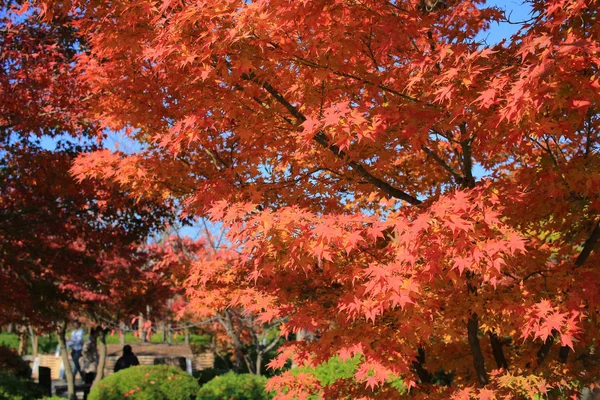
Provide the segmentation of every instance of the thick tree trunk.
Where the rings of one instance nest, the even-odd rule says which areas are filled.
[[[189,328],[185,328],[184,332],[185,336],[185,344],[188,344],[189,346],[190,340],[190,335]]]
[[[498,338],[497,334],[493,333],[490,330],[489,334],[492,350],[495,361],[498,368],[502,368],[508,371],[508,364],[503,352],[503,345],[499,338]]]
[[[488,378],[487,373],[485,369],[485,364],[483,354],[482,352],[478,335],[478,316],[476,313],[472,313],[468,321],[467,327],[468,329],[468,339],[473,359],[473,365],[475,369],[477,376],[478,382],[482,385],[486,385],[488,382]]]
[[[57,331],[58,343],[59,341],[61,355],[64,366],[65,376],[67,382],[68,400],[76,400],[75,386],[75,382],[73,373],[68,355],[65,336],[66,336],[66,330],[67,324],[65,320],[59,324]]]
[[[96,373],[96,376],[93,381],[92,386],[94,386],[103,379],[104,375],[104,371],[106,363],[107,348],[106,345],[106,330],[103,329],[98,337],[99,341],[98,352],[98,365]]]

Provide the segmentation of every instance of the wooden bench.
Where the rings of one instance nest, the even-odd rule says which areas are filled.
[[[140,365],[154,365],[157,363],[180,366],[183,368],[180,358],[191,359],[192,365],[192,370],[201,370],[213,367],[215,358],[213,352],[208,352],[194,356],[190,353],[182,352],[182,355],[152,354],[141,354],[137,355]],[[59,380],[62,361],[62,358],[56,358],[54,354],[38,354],[39,366],[51,368],[51,380]],[[107,355],[105,367],[105,375],[114,373],[114,367],[121,354],[114,354]],[[34,370],[33,378],[39,378]]]
[[[167,357],[159,355],[138,355],[137,357],[140,365],[151,365],[162,364],[180,366],[184,369],[180,359],[185,359],[185,357],[181,357],[175,356],[171,357],[167,356]],[[106,357],[105,372],[105,376],[114,373],[114,368],[117,361],[120,356],[111,355]]]
[[[215,359],[214,353],[210,352],[206,352],[208,353],[204,353],[196,355],[193,360],[193,369],[196,370],[201,370],[211,368],[213,368]]]
[[[209,352],[195,356],[191,350],[190,346],[186,344],[174,344],[170,345],[162,343],[139,343],[137,344],[132,344],[133,350],[137,357],[141,365],[152,365],[159,364],[176,365],[187,371],[191,367],[192,371],[214,367],[214,354]],[[107,346],[107,357],[105,367],[105,375],[113,373],[116,362],[122,353],[122,345],[111,344]]]
[[[62,363],[62,358],[56,358],[54,354],[38,354],[39,364],[40,367],[45,367],[50,368],[51,374],[51,379],[56,380],[60,379],[60,371]],[[33,378],[37,379],[38,377],[37,371],[34,370],[32,374]]]

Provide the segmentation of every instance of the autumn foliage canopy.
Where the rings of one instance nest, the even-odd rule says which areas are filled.
[[[140,199],[175,201],[187,216],[208,216],[228,228],[228,242],[239,256],[194,262],[185,284],[191,297],[229,288],[227,304],[255,312],[264,323],[284,316],[283,336],[307,330],[315,340],[288,343],[270,367],[282,367],[290,357],[297,364],[315,364],[332,357],[362,356],[355,378],[363,387],[350,398],[379,396],[391,376],[400,376],[411,396],[427,398],[514,398],[566,394],[593,384],[598,377],[599,315],[600,162],[599,131],[600,3],[595,0],[530,0],[531,16],[509,40],[489,46],[481,33],[505,17],[501,11],[476,0],[356,0],[46,1],[37,4],[47,22],[66,17],[83,41],[75,63],[79,81],[89,88],[84,114],[99,130],[121,131],[140,146],[136,153],[102,150],[78,157],[72,170],[77,177],[115,183]],[[319,384],[304,375],[287,372],[270,380],[281,399],[321,392]],[[452,374],[450,385],[442,385],[434,378],[439,370]]]

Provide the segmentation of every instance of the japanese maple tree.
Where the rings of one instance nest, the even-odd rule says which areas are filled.
[[[262,321],[288,317],[281,334],[310,330],[316,340],[289,344],[272,367],[282,367],[290,356],[297,363],[317,363],[332,356],[363,355],[355,377],[365,383],[365,397],[392,375],[401,376],[414,397],[503,398],[568,391],[594,382],[598,374],[598,249],[600,222],[598,131],[599,2],[592,0],[530,0],[532,16],[510,40],[488,46],[478,35],[505,15],[477,0],[309,0],[240,0],[96,2],[51,0],[39,3],[48,21],[76,15],[75,26],[89,47],[76,58],[83,82],[91,88],[88,117],[105,128],[121,130],[141,144],[135,155],[105,150],[80,157],[73,170],[78,176],[108,180],[145,199],[176,199],[190,215],[210,215],[229,229],[229,241],[242,255],[228,264],[197,263],[188,284],[199,290],[209,281],[228,282],[249,294],[230,301],[228,305],[260,310]],[[316,382],[286,373],[270,382],[282,398],[320,389]],[[439,369],[455,374],[450,386],[434,385],[433,373]]]
[[[225,231],[214,230],[212,234],[205,221],[204,237],[197,240],[173,235],[151,245],[150,250],[154,271],[168,278],[174,295],[173,308],[179,326],[197,327],[214,338],[214,352],[228,362],[224,353],[228,352],[232,353],[232,368],[238,372],[246,370],[260,376],[264,371],[268,353],[281,342],[279,335],[272,334],[285,318],[264,320],[258,316],[262,314],[262,307],[248,304],[242,305],[239,301],[240,297],[248,298],[259,297],[261,293],[248,288],[233,269],[240,256],[238,252],[228,248],[222,241]]]

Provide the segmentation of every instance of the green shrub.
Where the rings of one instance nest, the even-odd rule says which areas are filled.
[[[154,365],[152,366],[138,366],[125,369],[106,377],[95,386],[88,397],[89,400],[121,400],[125,397],[137,400],[191,400],[195,398],[199,389],[199,385],[193,377],[178,368],[162,365]]]
[[[6,347],[0,345],[0,371],[7,374],[24,378],[31,378],[31,370],[28,362],[24,361],[13,349]]]
[[[356,393],[364,392],[366,387],[365,382],[357,382],[354,376],[362,359],[360,354],[342,361],[339,357],[333,357],[326,361],[314,367],[300,367],[292,370],[292,374],[295,375],[302,373],[312,375],[319,380],[326,398],[351,399],[355,397]],[[390,376],[383,385],[374,389],[366,389],[366,391],[372,394],[376,397],[389,398],[396,398],[406,393],[406,389],[402,379],[396,376]],[[316,394],[308,398],[312,399],[320,398]]]
[[[47,335],[38,335],[38,353],[54,353],[55,350],[58,344],[58,341],[55,334],[51,334]],[[0,335],[0,346],[4,346],[13,349],[17,350],[19,343],[19,338],[18,334],[14,333],[2,332]],[[33,351],[31,342],[28,335],[28,346],[27,353],[32,355]]]
[[[230,372],[224,375],[217,376],[201,388],[197,400],[219,400],[223,399],[232,400],[271,400],[273,396],[265,390],[265,384],[268,378],[260,377],[250,374],[237,374]]]
[[[207,368],[199,371],[194,371],[193,375],[197,380],[201,387],[202,386],[207,383],[213,379],[217,376],[225,374],[230,370],[226,370],[214,368]]]
[[[18,335],[14,333],[13,333],[4,332],[0,333],[0,346],[7,347],[13,349],[17,349],[19,344],[19,339]]]
[[[4,373],[0,373],[0,400],[27,400],[38,399],[42,397],[43,393],[40,387],[30,379],[18,377],[16,376]]]
[[[313,368],[305,367],[298,368],[298,372],[308,373],[314,375],[320,382],[322,386],[328,386],[334,384],[337,380],[353,379],[361,360],[361,356],[356,356],[343,361],[342,361],[337,357],[333,357]]]

